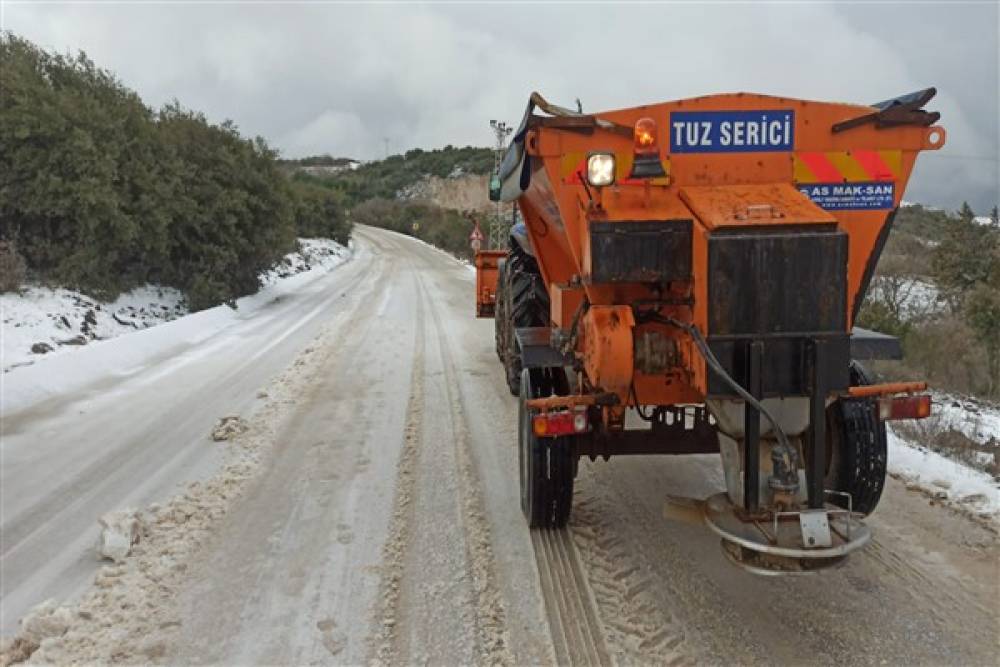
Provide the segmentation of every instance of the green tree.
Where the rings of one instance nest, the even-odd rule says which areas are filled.
[[[66,56],[49,53],[8,32],[0,36],[0,240],[15,247],[33,277],[107,298],[149,280],[185,290],[190,306],[198,310],[257,290],[259,274],[294,249],[297,232],[334,238],[346,243],[350,230],[336,189],[325,188],[300,196],[279,165],[276,153],[261,139],[247,140],[230,121],[217,126],[174,102],[156,114],[110,73],[99,68],[83,54]]]
[[[967,297],[965,304],[965,317],[980,343],[984,346],[987,355],[989,383],[986,389],[988,395],[994,397],[1000,395],[1000,285],[991,285],[983,283],[974,288]]]
[[[932,260],[932,270],[936,281],[953,310],[960,310],[966,293],[976,285],[987,280],[991,271],[991,254],[990,249],[996,242],[996,232],[988,226],[976,223],[974,213],[967,203],[963,203],[957,218],[950,220],[948,229],[943,239],[935,248]]]

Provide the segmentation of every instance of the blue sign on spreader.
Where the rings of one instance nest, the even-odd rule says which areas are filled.
[[[894,182],[859,182],[857,183],[829,183],[799,184],[798,189],[815,203],[825,210],[875,210],[890,209],[894,207],[895,191]]]
[[[755,110],[751,111],[713,111],[671,112],[669,121],[670,151],[675,153],[769,152],[791,151],[794,144],[794,110]]]

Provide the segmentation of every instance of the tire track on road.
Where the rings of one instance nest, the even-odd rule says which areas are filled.
[[[416,303],[414,357],[411,372],[411,383],[404,425],[404,439],[398,462],[393,507],[388,533],[382,552],[380,591],[377,600],[372,634],[370,638],[370,664],[393,664],[395,642],[397,634],[396,624],[399,608],[400,590],[405,570],[405,557],[413,523],[412,501],[416,484],[417,461],[422,444],[422,415],[424,407],[425,346],[424,323],[424,300],[419,293]]]
[[[571,542],[579,552],[586,569],[586,577],[593,591],[597,609],[606,630],[608,644],[617,663],[653,663],[667,665],[694,664],[683,626],[673,614],[656,603],[648,591],[663,583],[655,581],[636,558],[615,525],[601,519],[606,513],[602,498],[591,495],[589,485],[584,484],[578,492],[569,530],[572,536]]]
[[[607,665],[612,661],[606,644],[604,627],[600,621],[594,599],[568,531],[543,529],[530,532],[535,551],[554,647],[559,664]]]
[[[432,301],[430,309],[445,377],[445,399],[449,409],[458,474],[458,490],[466,521],[463,533],[476,599],[476,628],[481,660],[493,664],[513,664],[514,660],[510,651],[505,608],[498,584],[489,524],[486,517],[482,494],[482,486],[471,457],[467,416],[461,404],[456,362],[449,347],[438,309]],[[421,293],[426,295],[426,288],[419,276],[417,280]]]

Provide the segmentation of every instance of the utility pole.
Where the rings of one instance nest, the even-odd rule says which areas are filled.
[[[495,217],[490,223],[488,245],[489,249],[502,249],[509,235],[512,223],[504,219],[504,203],[498,200]],[[495,135],[494,169],[493,174],[499,178],[500,167],[506,148],[507,138],[514,129],[504,121],[490,120],[490,125]]]
[[[387,159],[389,156],[389,137],[383,137],[384,146],[385,158]]]

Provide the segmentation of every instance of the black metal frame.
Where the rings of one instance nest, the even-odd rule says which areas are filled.
[[[606,457],[625,455],[681,455],[719,452],[718,432],[715,425],[710,421],[707,410],[701,407],[657,409],[654,415],[663,415],[671,413],[675,416],[674,421],[668,424],[662,417],[654,416],[650,429],[636,429],[612,432],[594,431],[576,437],[576,452],[579,456]],[[692,426],[688,429],[684,415],[693,410]]]
[[[807,341],[806,349],[805,370],[809,385],[809,403],[810,423],[808,431],[806,454],[806,474],[808,503],[810,508],[823,508],[825,492],[823,485],[826,474],[826,399],[830,392],[842,388],[842,383],[831,371],[836,361],[836,350],[831,350],[831,341],[824,337],[815,337]],[[751,515],[759,510],[760,450],[760,412],[747,402],[744,409],[744,441],[743,445],[744,463],[744,507]],[[762,398],[765,361],[765,339],[752,339],[745,342],[745,355],[744,388],[756,398]]]
[[[744,425],[744,507],[750,512],[756,512],[759,504],[759,472],[760,412],[748,402],[745,404]],[[756,399],[763,399],[763,376],[764,344],[763,340],[751,340],[746,342],[746,390]]]

